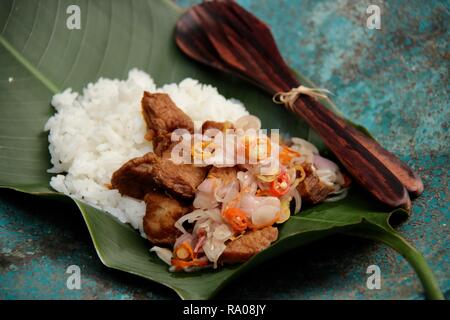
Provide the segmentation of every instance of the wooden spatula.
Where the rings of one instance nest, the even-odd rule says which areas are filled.
[[[301,85],[283,59],[267,25],[233,1],[208,1],[187,10],[177,23],[175,37],[178,47],[191,58],[222,71],[236,75],[254,83],[272,95],[279,92],[286,92]],[[399,159],[376,142],[356,129],[315,99],[301,94],[292,107],[292,111],[302,118],[320,135],[327,146],[358,183],[377,199],[389,207],[410,207],[410,200],[407,190],[412,196],[417,196],[424,190],[421,178]]]

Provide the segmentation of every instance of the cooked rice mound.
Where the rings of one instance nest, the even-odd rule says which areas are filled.
[[[132,69],[125,80],[100,78],[96,83],[89,83],[80,95],[69,88],[53,97],[51,103],[57,112],[45,124],[45,130],[49,132],[49,149],[53,167],[48,171],[57,174],[51,178],[50,185],[56,190],[110,213],[124,223],[129,223],[145,237],[142,223],[145,212],[145,203],[119,194],[118,190],[112,190],[108,188],[113,172],[129,159],[141,156],[153,150],[152,144],[145,139],[146,125],[142,116],[140,101],[144,91],[167,93],[179,108],[189,115],[197,125],[207,120],[220,121],[234,121],[248,113],[243,105],[237,100],[227,99],[218,93],[217,89],[209,85],[204,85],[193,79],[187,78],[178,84],[174,83],[157,88],[152,78],[142,70]]]

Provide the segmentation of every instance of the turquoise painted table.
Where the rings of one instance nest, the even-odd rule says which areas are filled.
[[[448,25],[450,5],[448,1],[383,1],[310,0],[306,1],[286,0],[242,0],[238,2],[269,24],[283,54],[292,67],[301,71],[321,87],[327,88],[334,93],[334,100],[346,116],[366,126],[383,145],[398,155],[421,174],[425,185],[425,193],[413,203],[412,218],[398,228],[426,257],[448,299],[450,290],[449,249],[449,131],[450,110],[448,97],[449,35]],[[147,299],[176,298],[175,294],[161,286],[139,278],[104,267],[96,255],[82,218],[73,207],[3,190],[0,194],[0,299]],[[422,299],[421,286],[414,272],[402,257],[384,246],[350,238],[334,237],[288,253],[255,269],[239,279],[239,286],[231,284],[217,298],[315,299]],[[366,269],[371,263],[381,267],[382,285],[380,290],[366,289]],[[366,26],[367,8],[371,3],[381,6],[381,29],[369,30]],[[66,268],[74,264],[81,267],[82,290],[68,290]],[[185,6],[199,1],[179,0],[179,4]]]

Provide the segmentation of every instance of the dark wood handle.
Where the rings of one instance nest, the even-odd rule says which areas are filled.
[[[420,195],[424,190],[424,186],[420,177],[415,172],[396,156],[380,145],[376,140],[372,139],[353,127],[347,124],[347,130],[352,132],[353,138],[357,141],[390,170],[393,175],[403,184],[411,196],[416,197]]]

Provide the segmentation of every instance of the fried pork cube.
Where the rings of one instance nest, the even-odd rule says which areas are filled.
[[[139,199],[143,199],[146,194],[150,192],[159,190],[166,191],[174,196],[184,199],[192,199],[195,195],[197,187],[204,179],[207,172],[207,168],[194,166],[189,164],[183,165],[177,165],[168,159],[162,158],[151,152],[141,157],[132,159],[127,162],[113,174],[111,182],[112,188],[118,189],[121,194]]]
[[[175,243],[176,239],[181,233],[175,226],[175,222],[182,216],[190,211],[190,206],[185,206],[177,200],[166,194],[154,192],[150,192],[145,195],[144,200],[146,203],[146,213],[143,219],[143,227],[149,241],[156,245],[172,245]]]
[[[168,95],[164,93],[155,93],[153,94],[145,91],[142,100],[141,99],[142,113],[147,126],[147,132],[146,139],[151,140],[156,136],[164,135],[170,133],[176,129],[186,129],[193,134],[194,129],[194,125],[190,117],[177,107]]]
[[[313,171],[311,165],[304,167],[306,178],[298,185],[297,189],[299,192],[303,202],[311,204],[316,204],[321,202],[325,200],[328,195],[334,190],[330,187],[324,184],[320,179]]]
[[[161,134],[154,137],[152,141],[153,143],[154,149],[154,153],[163,158],[170,159],[171,155],[171,152],[174,146],[180,142],[176,141],[175,142],[171,141],[171,133],[164,133],[166,134]]]
[[[270,226],[262,229],[257,230],[246,233],[235,240],[229,242],[225,250],[222,254],[219,261],[223,264],[232,264],[241,263],[246,261],[256,254],[265,249],[273,242],[277,240],[278,236],[278,228]]]

